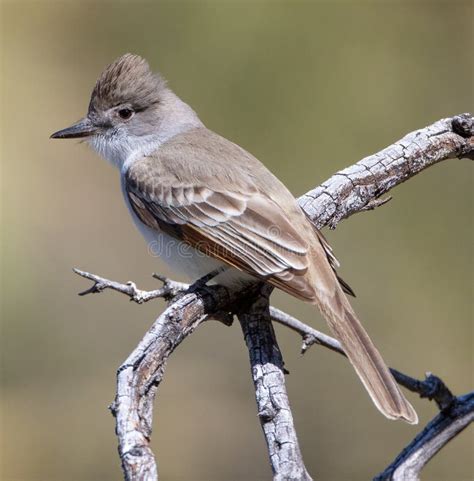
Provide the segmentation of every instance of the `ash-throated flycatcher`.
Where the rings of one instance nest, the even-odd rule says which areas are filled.
[[[216,282],[228,285],[261,279],[300,299],[317,305],[343,348],[376,406],[387,417],[417,423],[417,414],[399,389],[382,358],[357,318],[343,291],[351,293],[350,288],[335,274],[335,261],[330,248],[322,236],[307,218],[290,192],[263,164],[243,149],[206,128],[193,110],[170,90],[160,75],[152,73],[146,61],[139,56],[126,54],[107,67],[99,78],[92,93],[87,116],[72,126],[53,134],[51,138],[85,138],[96,151],[119,168],[124,197],[134,221],[148,242],[160,243],[163,257],[173,267],[197,279],[222,266],[231,267],[217,277]],[[179,245],[183,242],[192,247],[184,253]]]

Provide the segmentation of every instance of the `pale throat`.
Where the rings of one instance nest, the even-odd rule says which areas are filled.
[[[139,159],[152,154],[163,144],[178,135],[193,129],[204,126],[194,111],[170,91],[167,91],[168,107],[152,133],[140,135],[136,135],[129,132],[124,128],[117,128],[103,134],[93,136],[88,139],[88,143],[97,153],[115,166],[124,173],[133,162]]]
[[[88,144],[102,157],[116,167],[121,171],[127,168],[135,160],[151,154],[173,136],[165,137],[153,134],[140,136],[129,135],[117,132],[115,135],[106,136],[100,135],[94,136],[88,139]]]

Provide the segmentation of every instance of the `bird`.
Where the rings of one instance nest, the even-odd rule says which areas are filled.
[[[414,425],[418,420],[416,412],[400,390],[382,357],[357,317],[346,295],[354,293],[336,272],[336,260],[328,243],[304,212],[286,186],[257,159],[244,149],[207,128],[192,108],[174,93],[160,74],[152,71],[147,61],[139,55],[127,53],[108,65],[98,78],[91,94],[87,115],[76,123],[51,135],[53,139],[83,138],[100,155],[117,167],[120,173],[121,187],[126,204],[134,222],[150,247],[176,272],[183,272],[193,279],[199,279],[211,272],[218,273],[213,282],[232,288],[263,281],[301,300],[317,306],[343,349],[376,407],[389,419],[400,419]]]

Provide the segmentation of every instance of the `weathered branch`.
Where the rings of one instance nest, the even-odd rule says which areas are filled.
[[[319,186],[303,195],[299,200],[300,205],[318,228],[328,226],[333,229],[342,220],[353,214],[373,208],[386,203],[379,198],[396,186],[427,168],[441,161],[456,158],[467,158],[474,159],[474,121],[472,115],[468,113],[441,120],[427,127],[408,134],[402,139],[383,150],[358,162],[335,174]]]
[[[231,303],[233,298],[224,287],[204,287],[197,292],[187,293],[171,304],[157,319],[137,347],[117,371],[117,392],[115,400],[110,408],[116,419],[116,431],[119,442],[119,452],[125,479],[129,481],[149,481],[158,479],[156,462],[150,444],[152,425],[153,402],[157,390],[163,376],[167,360],[176,347],[204,321],[209,317],[208,312],[215,312],[217,307],[221,308]]]
[[[312,480],[305,467],[298,442],[284,379],[285,372],[283,359],[276,338],[270,318],[268,299],[272,289],[268,285],[264,285],[256,296],[252,296],[238,314],[239,319],[249,352],[252,376],[255,388],[258,414],[266,440],[275,481],[308,481]]]
[[[473,392],[454,398],[450,408],[441,411],[415,438],[400,454],[389,467],[380,474],[374,478],[374,481],[418,481],[420,478],[420,473],[424,466],[452,439],[465,429],[470,423],[474,421],[474,392]]]
[[[173,299],[189,291],[191,286],[188,284],[175,281],[163,276],[153,275],[163,282],[163,288],[151,291],[138,290],[133,282],[121,283],[78,269],[73,269],[75,273],[94,282],[92,287],[78,294],[82,296],[91,293],[99,293],[107,289],[114,290],[128,296],[130,300],[140,304],[156,298]],[[301,335],[303,341],[301,351],[303,355],[312,345],[317,344],[346,356],[338,340],[313,328],[305,323],[277,308],[270,306],[268,311],[269,319],[291,329]],[[456,399],[441,379],[429,373],[424,381],[413,378],[393,368],[390,368],[395,380],[410,391],[418,393],[422,398],[428,398],[436,402],[440,410],[448,409]],[[219,286],[220,291],[216,290],[217,286],[206,286],[207,294],[214,293],[214,310],[207,313],[206,320],[210,317],[220,320],[225,319],[225,324],[230,325],[230,319],[222,309],[234,307],[230,302],[229,292]],[[243,314],[238,317],[243,318],[245,324],[250,323],[248,313],[254,311],[253,316],[258,319],[266,320],[268,314],[263,308],[263,300],[269,297],[261,295],[253,304],[246,303]],[[284,372],[284,364],[275,338],[273,342],[278,355],[273,363]],[[258,341],[260,336],[254,336],[251,329],[245,326],[244,337],[249,333]],[[253,350],[262,347],[251,340]],[[252,322],[252,328],[259,323]]]
[[[206,286],[206,291],[194,290],[190,285],[172,280],[163,276],[159,277],[163,284],[163,288],[151,291],[138,290],[133,282],[121,283],[77,269],[73,269],[75,273],[94,282],[93,286],[79,295],[102,292],[107,289],[114,290],[128,296],[130,300],[140,304],[156,298],[168,299],[171,294],[173,302],[170,307],[180,303],[185,294],[209,295],[213,292],[213,309],[208,309],[201,314],[206,314],[206,319],[213,318],[222,321],[227,325],[231,325],[231,317],[227,316],[233,309],[238,315],[240,320],[244,319],[245,328],[244,335],[247,339],[251,335],[247,342],[254,352],[262,347],[258,342],[260,337],[254,334],[253,329],[258,323],[249,321],[250,317],[263,320],[267,320],[267,311],[263,309],[264,301],[269,297],[261,295],[253,303],[245,302],[245,308],[234,306],[230,301],[242,298],[242,293],[235,293],[231,298],[229,292],[221,286]],[[338,340],[313,328],[305,323],[277,308],[270,306],[268,311],[269,319],[289,328],[301,335],[303,341],[301,350],[303,354],[314,344],[318,344],[345,356],[344,352]],[[391,367],[391,372],[398,383],[413,392],[420,393],[420,397],[435,400],[440,410],[448,408],[453,401],[454,397],[442,380],[429,373],[424,381],[413,378]],[[284,372],[283,361],[275,338],[272,343],[277,355],[272,362]],[[251,329],[246,325],[250,323]],[[166,315],[166,311],[160,317]]]
[[[156,464],[149,446],[151,432],[153,399],[163,374],[167,358],[178,344],[209,316],[229,320],[228,311],[235,311],[235,301],[245,299],[249,292],[230,292],[220,287],[202,287],[178,296],[155,322],[139,345],[120,369],[117,376],[117,394],[112,410],[116,418],[122,464],[126,480],[157,480]],[[442,160],[459,157],[474,158],[473,119],[469,113],[443,120],[411,134],[384,150],[336,174],[320,186],[301,197],[298,202],[319,228],[326,226],[335,227],[339,221],[357,212],[371,209],[386,202],[379,198],[392,188],[426,168]],[[285,479],[285,464],[290,464],[299,470],[303,479],[310,479],[303,464],[292,421],[285,389],[281,355],[273,352],[277,345],[270,323],[266,320],[260,325],[255,319],[267,316],[257,298],[248,311],[240,313],[240,319],[249,350],[256,389],[259,413],[277,411],[275,416],[269,416],[262,424],[266,439],[275,479]],[[183,284],[170,285],[149,293],[138,290],[133,283],[124,287],[112,281],[107,285],[102,278],[86,273],[77,272],[94,281],[94,286],[84,293],[99,292],[106,288],[114,289],[127,295],[138,304],[157,297],[169,298],[185,289]],[[285,419],[293,445],[291,449],[282,450],[275,441],[279,435],[278,428],[282,409],[289,409]],[[273,392],[282,393],[280,404],[275,404],[271,396],[264,396],[261,388],[271,376]],[[337,351],[333,338],[319,336],[318,342]],[[262,365],[269,368],[259,377],[259,370]],[[307,336],[305,343],[313,338]]]
[[[123,284],[76,269],[78,275],[94,281],[94,285],[85,293],[96,293],[109,289],[125,294],[133,301],[140,303],[156,298],[166,298],[171,290],[173,296],[181,295],[157,320],[136,349],[118,370],[118,384],[132,389],[117,388],[122,393],[110,407],[117,419],[117,431],[123,468],[126,473],[132,473],[128,479],[153,479],[156,474],[156,465],[149,445],[151,429],[147,422],[151,417],[154,396],[162,378],[167,359],[176,347],[202,322],[210,317],[224,318],[225,309],[235,309],[235,300],[239,298],[220,286],[207,287],[196,292],[187,292],[190,286],[159,276],[166,287],[151,292],[128,288],[132,283]],[[266,310],[269,292],[260,296],[258,291],[248,296],[254,300],[239,307],[239,318],[249,350],[257,401],[259,418],[267,440],[271,464],[277,480],[312,480],[304,467],[284,383],[284,363],[269,319],[298,332],[303,340],[302,353],[315,343],[346,356],[338,340],[317,330],[288,314],[274,307]],[[456,398],[440,378],[430,373],[421,381],[391,368],[395,380],[409,390],[436,402],[441,411],[403,451],[389,467],[374,480],[416,481],[422,468],[439,450],[473,421],[474,413],[474,392]],[[130,431],[130,424],[139,418],[142,423],[136,431]],[[153,388],[140,389],[142,379],[149,377],[147,385]],[[145,406],[151,413],[143,418]],[[136,292],[141,293],[137,301]]]

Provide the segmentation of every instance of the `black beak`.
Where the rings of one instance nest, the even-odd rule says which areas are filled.
[[[97,132],[98,128],[93,124],[89,118],[86,117],[69,127],[62,130],[55,132],[49,138],[58,139],[81,138],[90,136]]]

